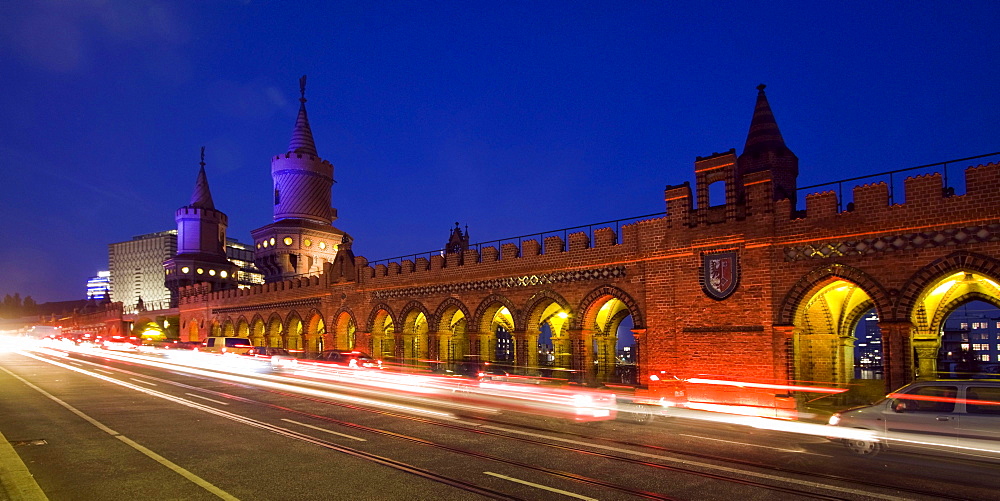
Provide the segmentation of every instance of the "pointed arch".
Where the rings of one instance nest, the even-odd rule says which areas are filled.
[[[358,323],[352,310],[347,307],[342,307],[334,316],[331,322],[333,329],[329,337],[334,348],[339,349],[356,349],[356,335]]]
[[[568,317],[572,312],[571,305],[563,296],[556,292],[548,289],[545,289],[534,294],[528,299],[523,310],[523,316],[522,323],[525,329],[530,331],[539,329],[540,325],[545,322],[544,314],[552,305],[556,305],[556,309],[566,312]]]
[[[484,333],[489,332],[495,313],[505,307],[510,313],[514,322],[514,329],[517,330],[523,328],[519,316],[519,311],[511,301],[507,297],[496,294],[491,294],[480,302],[469,324],[478,332]]]
[[[792,325],[800,304],[813,294],[817,287],[825,283],[840,279],[853,283],[865,291],[871,299],[878,315],[881,318],[890,312],[892,303],[888,291],[878,282],[868,274],[856,268],[839,263],[833,263],[828,265],[815,268],[797,281],[785,295],[777,312],[776,325]]]
[[[454,323],[452,320],[458,312],[467,320],[470,316],[470,312],[467,306],[463,302],[458,299],[453,297],[449,297],[444,300],[436,309],[432,317],[428,318],[434,320],[436,331],[449,331]]]
[[[577,309],[580,314],[574,316],[571,324],[571,328],[576,329],[582,329],[586,326],[593,324],[596,321],[597,309],[592,307],[602,299],[608,297],[616,299],[622,302],[628,310],[632,317],[633,321],[633,325],[635,329],[641,329],[645,328],[645,324],[644,317],[637,301],[631,297],[631,295],[616,286],[606,285],[593,290],[581,300]]]
[[[919,270],[907,281],[899,292],[898,300],[892,311],[893,318],[906,319],[914,308],[924,290],[936,281],[951,274],[961,271],[969,271],[979,273],[991,277],[1000,278],[1000,261],[984,255],[962,250],[950,254],[934,261]]]

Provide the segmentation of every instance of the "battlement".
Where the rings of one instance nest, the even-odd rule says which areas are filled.
[[[300,291],[305,295],[317,294],[316,290],[323,286],[321,276],[317,274],[289,279],[284,281],[262,284],[243,289],[231,289],[212,292],[209,283],[202,283],[178,288],[178,305],[193,304],[207,300],[214,301],[221,301],[254,296],[263,296],[280,293],[285,294],[291,291]]]
[[[321,164],[326,165],[330,165],[332,168],[332,164],[329,161],[313,155],[298,153],[286,152],[286,153],[273,156],[272,158],[272,162],[276,160],[296,158],[301,159],[306,159],[314,161],[318,160]]]

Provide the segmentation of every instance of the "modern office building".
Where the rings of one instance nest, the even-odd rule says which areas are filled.
[[[855,333],[856,340],[855,347],[855,379],[880,379],[883,371],[882,350],[882,338],[878,323],[879,319],[873,309],[858,323]]]

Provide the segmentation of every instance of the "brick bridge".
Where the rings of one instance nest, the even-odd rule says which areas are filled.
[[[851,210],[839,210],[838,194],[833,191],[806,195],[804,211],[795,211],[791,199],[775,199],[775,179],[771,171],[739,172],[739,160],[733,151],[696,160],[696,193],[686,184],[665,189],[666,215],[622,226],[568,234],[568,242],[554,236],[370,266],[343,244],[339,257],[320,274],[238,290],[208,292],[207,284],[181,288],[178,308],[184,337],[196,341],[210,334],[249,337],[256,343],[308,350],[338,348],[367,350],[379,357],[408,361],[454,361],[470,353],[494,360],[499,331],[511,333],[515,365],[525,372],[538,371],[538,341],[544,329],[551,336],[556,366],[568,368],[590,379],[609,379],[614,372],[618,326],[630,315],[641,376],[662,370],[682,378],[706,373],[753,380],[849,383],[853,375],[854,326],[869,309],[876,309],[882,334],[885,387],[894,388],[921,374],[934,374],[944,319],[959,305],[974,299],[1000,305],[1000,166],[994,163],[966,168],[964,195],[952,195],[938,173],[905,179],[905,203],[891,204],[889,185],[878,183],[854,187]],[[710,183],[725,183],[725,203],[713,205],[708,201]]]

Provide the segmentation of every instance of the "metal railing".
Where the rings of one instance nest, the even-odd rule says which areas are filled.
[[[527,240],[536,240],[539,244],[544,255],[545,238],[555,236],[562,237],[563,249],[564,252],[568,243],[568,235],[572,233],[583,232],[587,235],[592,246],[594,239],[594,230],[613,227],[615,234],[615,244],[620,243],[620,231],[622,226],[651,218],[665,216],[666,212],[650,214],[560,229],[470,244],[468,249],[475,249],[481,254],[483,249],[487,247],[494,247],[499,251],[505,243],[514,243],[521,252],[523,242]],[[429,260],[433,256],[442,256],[446,254],[444,248],[404,255],[369,262],[368,266],[374,267],[380,264],[388,264],[394,262],[400,263],[405,260],[410,260],[414,262],[421,257]]]
[[[796,193],[803,195],[816,192],[815,188],[831,187],[835,186],[838,200],[838,212],[843,211],[845,206],[845,193],[843,187],[844,183],[866,180],[870,182],[878,182],[887,181],[889,192],[889,205],[895,205],[898,191],[900,201],[903,197],[903,188],[897,186],[895,182],[901,173],[925,174],[941,173],[945,192],[950,195],[955,193],[955,186],[949,185],[948,165],[995,156],[1000,161],[1000,152],[986,154],[912,167],[845,179],[797,188]],[[853,187],[859,184],[850,185],[848,198],[853,199]],[[969,165],[962,165],[963,169]]]

